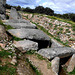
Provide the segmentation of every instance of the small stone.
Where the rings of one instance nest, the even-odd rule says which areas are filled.
[[[11,62],[11,64],[15,65],[17,62],[17,61],[14,57]]]
[[[1,43],[0,42],[0,46],[3,48],[5,48],[5,44]]]
[[[72,72],[74,70],[75,64],[75,55],[74,53],[69,63],[69,65],[67,69],[68,72]]]
[[[14,56],[13,55],[13,59],[16,59],[18,57]]]
[[[7,57],[12,58],[10,55]]]

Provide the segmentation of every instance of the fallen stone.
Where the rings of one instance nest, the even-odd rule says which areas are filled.
[[[75,55],[74,53],[69,63],[67,70],[68,72],[72,72],[74,70],[75,66]]]
[[[11,29],[7,31],[12,35],[17,37],[23,39],[23,38],[28,39],[40,40],[44,40],[45,42],[45,40],[50,41],[50,39],[43,31],[36,29],[27,29],[24,28],[20,29]]]
[[[23,28],[29,28],[36,29],[37,28],[35,24],[28,23],[30,24],[22,23],[4,23],[5,25],[9,25],[13,27],[14,28],[18,29]]]
[[[49,59],[51,59],[57,57],[63,58],[66,57],[70,56],[75,53],[75,50],[69,47],[59,47],[57,48],[51,48],[41,49],[38,51],[38,55],[39,54]]]
[[[22,16],[18,13],[20,12],[17,12],[15,8],[11,7],[11,11],[10,14],[9,19],[22,19]]]
[[[31,50],[38,50],[38,43],[28,40],[23,40],[21,41],[14,41],[14,46],[20,50],[20,51],[24,53],[25,52]]]
[[[56,75],[58,75],[59,71],[60,59],[59,57],[55,57],[51,62],[51,66],[52,70],[55,74]]]

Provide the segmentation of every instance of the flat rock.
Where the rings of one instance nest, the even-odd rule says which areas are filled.
[[[38,51],[38,55],[39,54],[49,59],[51,59],[57,57],[63,58],[66,57],[70,56],[75,53],[75,50],[69,47],[59,47],[57,48],[51,48],[41,49]]]
[[[20,41],[14,41],[14,46],[20,50],[21,52],[25,52],[31,50],[38,50],[38,43],[28,40],[24,40]]]
[[[22,23],[4,23],[5,25],[9,25],[13,27],[14,28],[18,29],[23,28],[30,28],[34,29],[37,28],[35,24],[28,23],[30,24]]]
[[[12,35],[22,39],[26,38],[25,39],[40,40],[45,40],[43,41],[47,40],[45,41],[50,41],[50,38],[46,35],[48,34],[46,34],[42,31],[38,29],[27,29],[23,28],[19,29],[11,29],[7,31]]]
[[[12,23],[25,23],[29,24],[30,22],[30,21],[23,19],[9,19],[9,21],[7,22]]]

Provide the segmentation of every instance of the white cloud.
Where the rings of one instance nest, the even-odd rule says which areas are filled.
[[[36,0],[36,3],[38,3],[42,0]]]
[[[74,1],[72,0],[46,0],[48,1],[41,3],[43,4],[39,4],[45,7],[49,7],[55,11],[55,13],[62,13],[60,14],[67,13],[75,13],[75,7],[74,9],[75,5],[75,0]]]
[[[13,5],[21,5],[19,6],[25,7],[29,6],[31,8],[36,8],[34,7],[40,5],[45,7],[49,7],[55,11],[55,13],[62,13],[60,14],[65,13],[75,13],[75,0],[7,0],[7,3]]]

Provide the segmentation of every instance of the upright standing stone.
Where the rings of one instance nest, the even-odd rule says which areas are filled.
[[[13,19],[22,19],[22,16],[17,12],[15,8],[11,7],[10,17],[8,18]]]
[[[72,72],[74,70],[75,66],[75,55],[74,53],[69,63],[69,65],[67,69],[68,72]]]
[[[5,7],[6,3],[6,0],[0,0],[0,19],[5,19],[5,15],[6,11]]]
[[[9,20],[9,24],[10,22],[13,23],[25,23],[29,24],[30,22],[24,19],[22,19],[22,17],[20,13],[16,11],[16,9],[12,7],[11,6],[11,10]]]
[[[52,69],[55,74],[56,75],[58,75],[59,71],[59,67],[60,59],[59,57],[55,57],[51,62],[51,67]]]
[[[0,0],[0,14],[5,14],[5,10],[6,0]]]

